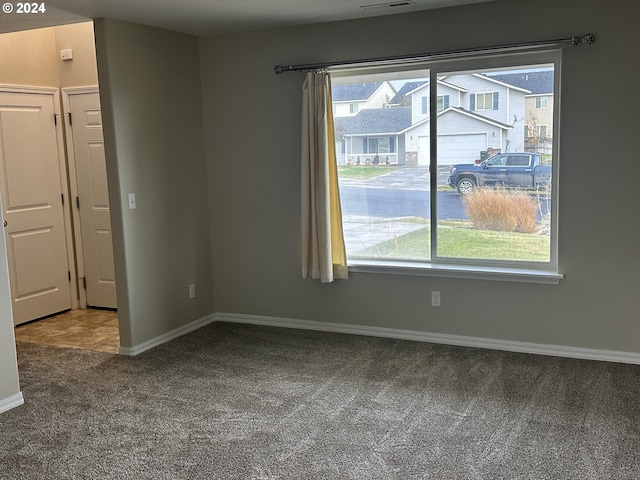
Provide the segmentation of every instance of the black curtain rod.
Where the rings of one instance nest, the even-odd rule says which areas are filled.
[[[274,68],[274,73],[279,74],[285,72],[318,70],[333,67],[345,65],[388,64],[403,62],[415,62],[440,59],[454,58],[478,54],[495,53],[500,52],[568,44],[576,45],[593,43],[595,39],[594,34],[586,34],[586,35],[546,41],[539,41],[493,46],[419,54],[399,56],[374,58],[309,64],[302,64],[285,66],[277,65]]]

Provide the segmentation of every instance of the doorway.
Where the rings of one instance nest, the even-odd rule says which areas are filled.
[[[99,92],[97,87],[72,87],[63,89],[63,105],[65,120],[67,147],[67,158],[70,175],[71,195],[75,200],[72,204],[76,251],[76,264],[79,280],[82,284],[79,290],[80,308],[93,307],[116,309],[117,303],[108,189]]]
[[[24,235],[24,229],[18,233],[7,230],[7,240],[15,243],[18,254],[8,251],[9,262],[19,267],[14,271],[23,271],[24,258],[41,267],[35,273],[14,275],[17,280],[11,284],[12,297],[15,283],[20,296],[37,304],[45,292],[56,292],[65,301],[49,307],[42,307],[24,315],[14,306],[16,323],[26,322],[62,311],[91,307],[104,307],[116,310],[115,279],[105,171],[100,184],[90,179],[101,156],[104,164],[104,154],[100,152],[102,141],[101,120],[97,87],[90,92],[80,92],[77,86],[98,85],[92,22],[6,34],[1,37],[14,36],[10,39],[0,39],[0,68],[7,62],[0,70],[0,84],[49,85],[58,92],[54,104],[53,121],[65,130],[64,135],[58,138],[61,162],[58,184],[61,190],[59,194],[47,193],[51,201],[41,210],[60,210],[59,206],[49,208],[55,198],[62,204],[63,228],[30,228],[39,235]],[[75,118],[81,125],[83,116],[89,120],[84,137],[78,128],[72,127],[74,96],[97,99],[98,106]],[[34,174],[39,181],[27,181],[34,196],[43,191],[38,185],[54,171],[50,167],[45,174],[31,163],[19,176],[23,180],[28,179],[27,173]],[[82,143],[73,144],[76,139],[91,148],[89,161],[92,165],[88,176],[79,170],[74,149]],[[60,245],[59,232],[64,232],[66,251],[43,247],[47,238],[55,235]],[[56,260],[65,267],[43,268],[36,257]],[[22,211],[33,210],[33,205],[45,205],[41,198],[24,200]],[[75,52],[72,61],[62,60],[58,54],[61,48]],[[58,282],[54,287],[48,277],[42,273],[54,271]],[[35,142],[24,139],[17,144],[32,148]],[[84,214],[77,205],[86,206],[93,204]],[[2,181],[2,191],[9,191],[8,182]],[[17,115],[0,112],[0,116],[9,118]],[[59,281],[63,273],[68,289]],[[37,68],[21,68],[21,62]],[[91,252],[95,253],[97,260],[88,259]],[[7,202],[3,196],[6,221]],[[22,132],[22,137],[30,138],[29,134]],[[8,222],[8,228],[19,223]],[[65,110],[60,112],[61,99]]]
[[[58,98],[56,89],[2,88],[0,94],[0,191],[2,198],[4,225],[14,324],[20,324],[52,313],[71,308],[71,295],[67,240],[63,200],[63,176],[61,170],[59,143],[54,119]]]

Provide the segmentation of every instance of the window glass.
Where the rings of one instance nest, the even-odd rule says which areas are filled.
[[[554,199],[558,196],[552,173],[555,168],[553,112],[543,126],[532,123],[532,112],[540,103],[530,98],[542,82],[551,89],[544,98],[553,98],[552,106],[559,104],[554,91],[555,54],[546,54],[544,62],[524,62],[517,56],[504,56],[504,65],[494,58],[486,68],[480,60],[446,63],[415,66],[408,64],[406,72],[394,67],[387,77],[378,69],[369,81],[387,81],[394,90],[406,94],[401,101],[377,105],[372,101],[355,116],[335,118],[336,139],[345,150],[337,157],[347,257],[350,263],[411,262],[415,264],[443,264],[528,266],[553,270],[556,263],[555,246]],[[367,74],[359,71],[352,76],[340,71],[339,85],[367,84]],[[439,115],[429,115],[433,108]]]
[[[493,108],[493,93],[483,93],[481,94],[476,94],[476,110],[488,110]]]

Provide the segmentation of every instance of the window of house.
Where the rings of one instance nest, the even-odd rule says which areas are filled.
[[[544,96],[540,97],[536,97],[535,101],[536,105],[535,104],[536,109],[544,109],[548,108],[548,97]]]
[[[526,125],[526,135],[529,137],[546,138],[548,131],[548,125]]]
[[[389,137],[366,138],[365,136],[364,141],[364,153],[377,154],[391,153],[393,145],[393,138]]]
[[[449,107],[449,95],[437,95],[437,111],[440,112],[444,110]],[[421,97],[422,102],[421,107],[421,111],[423,115],[428,114],[429,110],[429,97],[425,96]]]
[[[358,103],[350,103],[349,106],[349,110],[350,114],[357,114],[359,110],[359,106]]]
[[[472,94],[471,98],[472,100],[470,110],[498,110],[498,100],[499,96],[498,92],[491,92],[489,93],[482,93]]]
[[[347,256],[350,269],[460,276],[510,278],[557,282],[557,174],[557,135],[547,132],[553,141],[533,144],[527,140],[525,119],[530,117],[524,89],[504,84],[508,74],[545,72],[554,79],[559,59],[559,52],[525,54],[405,65],[406,71],[394,65],[387,75],[384,67],[363,72],[355,68],[332,71],[333,86],[387,80],[397,92],[408,82],[426,82],[430,92],[427,98],[420,92],[405,106],[371,106],[366,124],[344,123],[336,132],[336,139],[344,139],[346,157],[364,159],[376,155],[391,155],[394,161],[390,163],[352,162],[339,166],[340,191]],[[446,78],[446,86],[455,85],[467,95],[446,96],[439,78]],[[554,111],[553,129],[558,129],[557,115]],[[560,102],[554,98],[554,110]],[[499,81],[491,77],[503,75]]]
[[[449,95],[438,95],[437,100],[437,111],[440,112],[447,108],[449,108]]]
[[[539,125],[537,126],[538,132],[538,137],[543,138],[547,137],[547,135],[548,127],[545,125]]]

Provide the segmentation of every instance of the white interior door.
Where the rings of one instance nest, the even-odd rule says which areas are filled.
[[[69,107],[71,115],[68,119],[72,138],[72,154],[74,161],[78,196],[76,205],[79,210],[79,216],[81,239],[82,271],[84,271],[84,283],[86,287],[86,302],[88,306],[113,308],[117,306],[115,282],[115,276],[106,171],[99,93],[83,93],[73,92],[68,90]]]
[[[71,308],[70,281],[68,263],[57,133],[54,121],[55,105],[58,98],[54,93],[20,93],[0,91],[0,187],[2,198],[13,313],[15,325]]]

